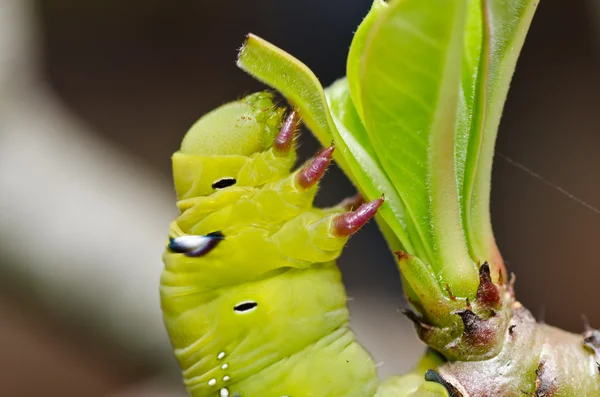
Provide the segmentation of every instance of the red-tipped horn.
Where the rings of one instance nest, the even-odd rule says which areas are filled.
[[[300,122],[300,117],[297,111],[293,110],[288,116],[282,125],[279,132],[274,141],[274,147],[276,151],[282,154],[287,154],[292,147],[294,137],[299,128]]]
[[[384,202],[384,198],[383,197],[361,205],[356,211],[344,213],[339,215],[334,218],[332,226],[332,232],[335,236],[342,237],[347,237],[355,233],[373,217]]]
[[[297,175],[297,181],[298,185],[305,189],[308,189],[315,185],[322,178],[332,159],[332,155],[334,150],[334,144],[322,151],[311,161],[303,167]]]

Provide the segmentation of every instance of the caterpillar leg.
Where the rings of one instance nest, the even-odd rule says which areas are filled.
[[[300,127],[301,120],[298,112],[294,108],[289,114],[279,130],[279,132],[274,141],[273,146],[277,154],[284,156],[288,154],[293,147],[293,142]]]
[[[268,183],[260,188],[248,188],[232,187],[218,192],[210,196],[185,200],[186,207],[180,206],[184,210],[178,221],[183,229],[192,234],[203,234],[218,230],[222,231],[227,234],[229,228],[239,229],[245,226],[263,227],[273,232],[282,227],[284,223],[294,218],[303,212],[311,209],[317,190],[319,181],[332,161],[333,145],[318,154],[314,159],[307,161],[305,165],[280,180]]]
[[[256,221],[268,219],[272,222],[286,222],[297,216],[303,212],[312,208],[313,202],[318,189],[318,183],[325,173],[331,162],[334,148],[333,145],[318,153],[314,158],[308,161],[301,167],[286,177],[279,181],[267,184],[258,192],[254,199],[261,218]],[[277,207],[277,211],[273,210]]]
[[[277,232],[272,237],[280,247],[282,254],[287,257],[309,262],[323,262],[337,258],[351,235],[355,233],[375,215],[378,209],[384,202],[383,197],[363,204],[354,211],[341,213],[328,213],[322,210],[316,210],[305,212],[287,223]]]
[[[334,260],[339,256],[349,237],[372,218],[383,202],[381,198],[360,206],[355,212],[328,212],[318,209],[307,210],[286,223],[274,233],[260,227],[252,226],[240,228],[234,232],[191,234],[183,233],[176,221],[171,225],[169,249],[164,254],[165,269],[162,279],[163,289],[173,294],[189,293],[238,283],[244,280],[251,280],[278,269],[294,267],[299,268],[308,268],[316,264]],[[201,271],[199,262],[205,255],[207,260],[201,262]]]

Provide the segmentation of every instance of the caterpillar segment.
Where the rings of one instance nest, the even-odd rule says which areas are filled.
[[[383,197],[366,203],[355,197],[327,210],[312,206],[319,182],[331,161],[333,146],[323,150],[297,170],[292,170],[296,155],[293,142],[299,127],[299,116],[294,110],[284,119],[284,110],[275,106],[271,94],[259,93],[219,108],[200,119],[184,138],[181,149],[173,157],[173,171],[180,215],[171,225],[169,238],[163,258],[165,264],[160,287],[163,316],[189,394],[193,397],[389,397],[427,395],[411,393],[426,384],[445,392],[429,396],[448,396],[441,385],[424,381],[423,374],[411,374],[409,389],[404,386],[407,378],[393,378],[380,387],[373,358],[357,341],[350,328],[346,294],[335,262],[349,238],[371,219],[384,202]],[[396,393],[399,384],[405,390]]]

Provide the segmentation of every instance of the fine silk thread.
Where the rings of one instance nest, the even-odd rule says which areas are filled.
[[[539,174],[528,168],[522,164],[507,156],[501,153],[497,153],[497,156],[501,158],[511,165],[525,172],[531,176],[539,180],[546,185],[552,188],[562,194],[593,212],[598,215],[600,215],[600,209],[593,206],[556,184],[543,177]]]

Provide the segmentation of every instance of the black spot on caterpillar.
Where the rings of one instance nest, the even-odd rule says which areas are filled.
[[[234,307],[234,311],[241,313],[250,311],[254,309],[258,306],[258,303],[253,301],[249,301],[247,302],[243,302],[238,304]]]
[[[232,186],[236,184],[236,178],[227,177],[226,178],[222,178],[216,181],[212,184],[212,188],[216,190],[221,189],[223,189],[227,187]]]

